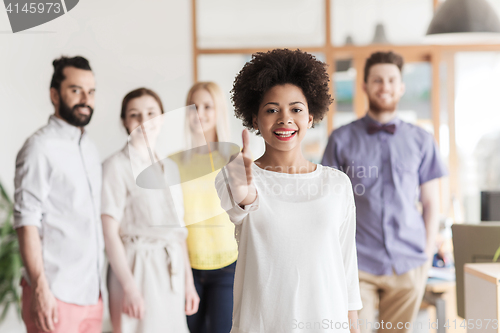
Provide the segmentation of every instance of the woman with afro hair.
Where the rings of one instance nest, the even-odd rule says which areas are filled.
[[[234,284],[233,333],[275,333],[299,331],[304,332],[357,332],[357,312],[362,306],[359,291],[355,242],[355,207],[350,179],[338,170],[312,163],[303,157],[301,143],[309,129],[323,118],[332,100],[329,92],[326,65],[310,54],[297,50],[278,49],[267,52],[254,54],[235,79],[232,91],[232,99],[236,115],[247,129],[261,135],[265,142],[265,153],[253,163],[248,147],[249,133],[243,130],[243,151],[219,173],[215,183],[222,205],[235,225],[239,251]]]

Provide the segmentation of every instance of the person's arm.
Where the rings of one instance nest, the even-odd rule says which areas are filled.
[[[188,249],[185,239],[182,243],[182,259],[184,262],[184,270],[185,282],[184,286],[185,298],[185,314],[189,316],[195,314],[198,310],[200,299],[197,293],[194,281],[193,274],[188,253]],[[184,202],[184,194],[182,188],[177,186],[172,186],[170,189],[179,224],[179,226],[184,228],[186,224],[184,220],[185,215]],[[173,183],[181,184],[181,177],[177,165],[171,164],[176,169],[170,169],[167,174]]]
[[[242,139],[243,145],[241,153],[231,162],[225,167],[228,184],[231,190],[231,194],[234,201],[242,208],[255,202],[257,195],[257,191],[253,182],[252,171],[252,163],[253,163],[249,146],[250,139],[248,130],[244,129],[242,133]]]
[[[421,194],[420,195],[420,199],[423,211],[422,213],[426,231],[426,243],[425,252],[430,260],[434,254],[439,225],[439,179],[434,179],[424,183],[420,187]]]
[[[242,152],[219,172],[215,180],[215,187],[220,200],[222,209],[226,211],[231,221],[236,224],[240,224],[250,211],[258,210],[259,203],[258,193],[252,178],[252,172],[251,167],[252,163],[251,154],[248,147],[249,137],[249,132],[245,129],[243,132],[243,148]]]
[[[17,233],[20,251],[32,292],[30,313],[38,329],[46,332],[54,330],[58,320],[57,301],[51,291],[45,273],[42,252],[42,246],[39,231],[42,227],[44,204],[51,189],[51,166],[44,153],[46,148],[38,141],[28,140],[19,152],[16,159],[14,206],[14,227]]]
[[[348,311],[349,324],[350,329],[350,333],[359,333],[361,332],[358,326],[358,311],[356,310],[351,310],[353,311]]]
[[[20,250],[23,262],[31,284],[32,296],[31,313],[38,328],[46,332],[53,331],[58,321],[58,315],[57,302],[49,288],[47,280],[45,275],[42,254],[42,248],[38,231],[38,227],[34,226],[24,226],[16,229],[18,237]]]
[[[183,255],[185,270],[185,300],[186,298],[185,311],[186,315],[191,315],[195,314],[198,310],[200,299],[195,288],[193,276],[189,258],[186,242],[184,240],[183,245]]]
[[[120,222],[122,220],[127,203],[128,191],[125,179],[132,176],[128,171],[130,166],[124,163],[131,163],[118,155],[114,155],[103,163],[103,174],[101,198],[101,216],[103,233],[106,251],[110,265],[120,284],[123,291],[122,308],[122,312],[133,318],[142,318],[145,310],[146,311],[143,298],[139,287],[136,283],[128,263],[125,248],[119,234]]]
[[[360,293],[356,244],[355,240],[356,230],[356,210],[352,185],[349,179],[346,175],[343,175],[345,181],[343,185],[345,188],[346,204],[346,214],[339,230],[339,239],[346,281],[348,304],[348,316],[350,320],[350,327],[351,333],[358,333],[359,331],[357,320],[357,310],[362,309],[362,303]]]
[[[119,223],[109,215],[105,214],[101,215],[105,245],[105,247],[109,262],[113,271],[121,285],[123,291],[122,312],[133,318],[142,319],[145,310],[144,301],[140,291],[136,283],[127,261],[125,249],[123,244],[119,235]]]
[[[420,200],[422,204],[422,215],[426,230],[426,241],[425,252],[430,259],[433,256],[436,244],[435,244],[439,226],[439,179],[447,174],[446,168],[441,158],[436,142],[431,134],[425,133],[422,149],[422,160],[418,172],[420,188]]]

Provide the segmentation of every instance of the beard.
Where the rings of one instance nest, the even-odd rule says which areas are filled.
[[[376,100],[369,97],[368,96],[369,104],[369,108],[372,112],[376,114],[380,114],[386,112],[393,112],[396,110],[399,100],[395,100],[391,103],[382,105]]]
[[[65,121],[74,126],[79,127],[83,127],[87,125],[90,121],[93,114],[93,108],[88,105],[84,104],[77,104],[72,107],[68,106],[62,99],[59,95],[59,114]],[[77,110],[80,107],[85,107],[89,109],[90,113],[89,115],[83,115],[79,114]]]

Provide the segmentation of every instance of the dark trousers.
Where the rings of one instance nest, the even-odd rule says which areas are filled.
[[[232,264],[217,270],[201,270],[193,269],[193,276],[196,289],[200,299],[199,309],[197,313],[187,317],[188,326],[191,333],[229,333],[232,326],[233,292],[234,277],[236,262]]]

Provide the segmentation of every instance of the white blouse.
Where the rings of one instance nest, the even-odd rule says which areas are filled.
[[[220,172],[216,179],[216,186],[222,205],[236,226],[236,236],[239,248],[234,287],[233,333],[268,332],[290,332],[296,329],[306,332],[349,332],[348,311],[362,308],[359,287],[355,239],[356,218],[352,188],[349,178],[340,171],[319,165],[314,172],[303,174],[280,173],[264,170],[253,164],[252,169],[258,197],[255,202],[244,209],[237,205],[232,207],[223,176]]]

